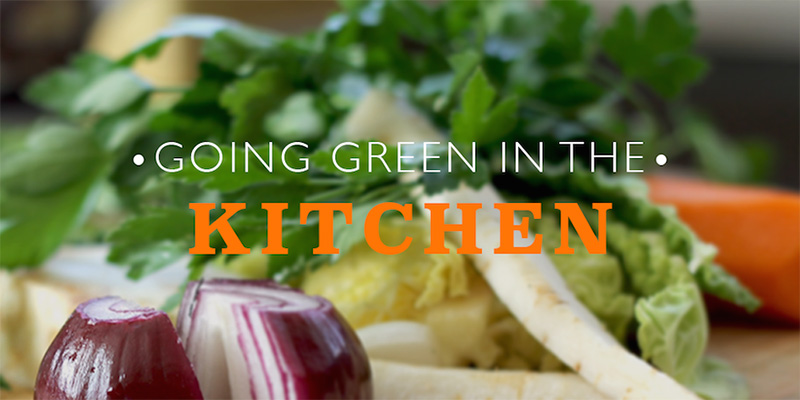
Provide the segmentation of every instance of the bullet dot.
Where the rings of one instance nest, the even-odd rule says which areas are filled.
[[[133,163],[138,166],[141,166],[144,162],[145,161],[144,156],[140,154],[136,154],[133,158]]]
[[[667,162],[668,161],[667,156],[663,154],[658,154],[655,159],[656,163],[660,166],[664,166]]]

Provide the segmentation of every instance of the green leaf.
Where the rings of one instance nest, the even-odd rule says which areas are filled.
[[[480,125],[481,117],[488,111],[494,100],[496,95],[496,91],[491,85],[482,69],[477,69],[472,75],[463,91],[461,101],[461,112],[454,114],[453,131],[467,131],[471,126]]]
[[[192,16],[180,16],[175,18],[168,27],[157,33],[154,37],[143,43],[118,61],[119,65],[129,66],[141,56],[152,58],[158,54],[165,43],[171,39],[178,37],[191,37],[201,39],[208,39],[221,30],[235,28],[241,26],[237,21],[231,20],[215,16],[205,16],[196,15]]]
[[[276,68],[266,68],[259,71],[249,77],[238,80],[231,86],[225,89],[220,98],[220,104],[229,111],[233,118],[230,135],[231,140],[237,142],[250,141],[257,144],[267,141],[268,136],[263,127],[264,118],[270,113],[277,110],[291,92],[291,88],[280,70]]]
[[[56,69],[34,80],[24,91],[24,98],[34,104],[63,116],[71,116],[74,108],[75,99],[83,92],[85,88],[99,76],[103,76],[114,68],[113,62],[99,55],[91,53],[82,53],[72,58],[69,66]]]
[[[144,110],[136,108],[126,112],[116,113],[99,119],[96,124],[94,133],[103,148],[111,152],[126,150],[130,145],[143,136],[148,133],[148,128],[151,123],[153,115],[148,108]]]
[[[307,225],[300,225],[294,226],[288,229],[284,228],[283,244],[288,250],[288,254],[284,255],[271,255],[269,259],[268,272],[267,276],[280,282],[289,284],[296,283],[308,269],[312,269],[321,265],[330,259],[330,255],[313,255],[313,248],[318,247],[318,233],[319,227],[316,223]]]
[[[320,139],[326,130],[326,125],[323,114],[317,110],[315,103],[315,98],[313,94],[309,92],[300,92],[294,94],[286,99],[279,110],[267,117],[264,122],[265,131],[268,132],[269,136],[286,143],[296,140],[306,142]]]
[[[168,132],[178,138],[183,138],[187,141],[198,142],[206,140],[220,141],[226,137],[229,123],[231,118],[227,111],[219,105],[219,98],[225,87],[235,79],[234,75],[206,62],[201,62],[199,66],[200,76],[171,108],[157,112],[151,123],[151,129],[158,132]]]
[[[269,182],[249,186],[237,191],[224,194],[221,199],[225,202],[242,202],[247,204],[247,208],[239,212],[242,216],[246,216],[254,220],[258,219],[260,227],[258,229],[263,230],[264,224],[265,211],[261,208],[261,203],[287,203],[290,207],[283,212],[286,220],[296,220],[299,216],[299,205],[309,196],[320,191],[318,187],[299,182]]]
[[[481,54],[474,50],[470,49],[463,52],[454,54],[447,59],[453,71],[453,76],[448,90],[445,95],[444,99],[448,104],[461,89],[465,83],[479,66],[481,59]]]
[[[698,367],[693,380],[689,383],[689,387],[696,393],[704,398],[713,399],[746,400],[750,398],[747,383],[744,377],[735,372],[727,363],[720,359],[709,357],[703,358]]]
[[[218,31],[204,42],[202,50],[203,56],[206,61],[215,65],[224,70],[239,73],[249,73],[263,58],[267,57],[270,50],[285,43],[275,34],[250,28],[242,25],[232,25]],[[272,56],[279,56],[277,53]]]
[[[584,60],[588,52],[594,28],[593,11],[590,5],[579,1],[559,0],[550,0],[541,11],[552,25],[544,43],[537,51],[537,60],[543,65],[550,68],[557,68]]]
[[[340,254],[332,256],[332,260],[338,259],[341,255],[345,254],[355,245],[365,240],[364,231],[364,226],[367,216],[374,206],[378,205],[381,201],[367,202],[369,203],[354,204],[353,208],[351,224],[346,224],[345,218],[342,213],[337,213],[334,217],[334,246],[340,250]]]
[[[490,143],[499,140],[512,130],[516,124],[517,104],[517,99],[513,96],[505,99],[492,108],[496,92],[484,74],[483,70],[479,68],[473,74],[462,93],[459,110],[454,111],[451,115],[451,127],[452,131],[451,138],[455,141],[463,143],[476,142],[480,144]]]
[[[517,123],[518,98],[512,95],[504,99],[497,104],[485,118],[484,129],[481,136],[477,142],[483,144],[498,142],[514,129]]]
[[[45,196],[80,180],[97,168],[95,164],[102,161],[102,155],[94,141],[87,132],[66,124],[42,121],[31,127],[23,147],[9,151],[3,151],[0,163],[0,179],[3,189],[15,195],[34,196]]]
[[[254,184],[267,183],[274,184],[278,183],[301,182],[307,179],[307,174],[287,170],[281,159],[282,148],[268,144],[261,146],[255,146],[252,151],[246,151],[242,146],[238,146],[234,152],[229,146],[219,146],[222,153],[222,163],[216,170],[208,172],[197,169],[190,161],[190,157],[185,157],[182,171],[167,173],[167,177],[191,183],[200,183],[203,188],[210,190],[218,190],[224,192],[234,191]],[[214,150],[195,157],[195,162],[199,168],[212,168],[220,161],[219,154]],[[293,151],[286,151],[286,161],[290,166],[300,167],[302,164],[297,153]],[[271,161],[271,173],[252,152],[258,154],[269,166]],[[236,161],[230,161],[231,156]]]
[[[692,9],[687,1],[659,5],[650,11],[644,24],[640,26],[632,9],[626,6],[620,10],[614,22],[603,35],[602,45],[609,57],[619,65],[624,75],[630,79],[640,79],[660,94],[667,97],[675,97],[683,93],[687,86],[697,81],[707,71],[707,65],[702,59],[691,53],[697,31],[692,22]]]
[[[681,284],[667,287],[653,296],[638,301],[635,307],[635,315],[639,325],[637,336],[643,359],[649,360],[661,370],[683,383],[691,382],[702,357],[708,338],[708,323],[700,293],[693,284]]]
[[[10,391],[12,390],[11,386],[6,380],[3,376],[4,375],[0,374],[0,390]]]
[[[699,269],[695,276],[700,286],[704,292],[709,293],[719,298],[730,302],[744,308],[751,313],[758,309],[762,304],[760,300],[756,297],[733,276],[729,274],[719,266],[715,264],[704,264]]]
[[[97,78],[74,99],[72,114],[76,115],[97,114],[107,114],[120,111],[137,101],[141,99],[149,93],[149,86],[130,71],[125,69],[115,69]]]
[[[105,169],[101,167],[94,173],[88,175],[44,196],[32,196],[16,195],[5,190],[0,193],[0,214],[4,215],[0,221],[0,265],[8,267],[38,266],[55,252],[67,235],[84,220],[93,207],[101,186],[101,179],[105,173]]]
[[[585,79],[569,77],[560,77],[547,80],[540,89],[540,95],[543,100],[553,105],[570,108],[580,107],[597,101],[604,93],[603,89],[595,83]]]
[[[389,180],[397,177],[396,167],[391,160],[397,160],[397,147],[386,145],[386,153],[384,157],[391,171],[387,171],[384,165],[379,161],[369,158],[370,150],[369,140],[350,142],[354,144],[340,147],[334,160],[333,148],[321,149],[316,151],[309,157],[312,166],[312,170],[324,172],[326,174],[347,179],[356,183],[367,184]],[[335,165],[334,161],[343,169],[354,169],[358,164],[358,169],[352,172],[343,172]],[[380,152],[381,148],[377,146],[373,146],[376,152]]]
[[[455,189],[463,182],[468,186],[477,189],[490,182],[491,178],[490,167],[486,161],[478,157],[475,163],[474,172],[456,155],[453,155],[452,170],[448,170],[447,153],[448,149],[445,145],[435,146],[428,156],[439,156],[428,161],[428,170],[438,170],[441,172],[423,172],[420,179],[426,194],[435,194],[445,190]],[[457,144],[458,151],[470,160],[471,156],[471,146]],[[416,168],[421,170],[422,157],[418,156],[414,158]]]
[[[159,209],[148,209],[141,215],[133,217],[126,221],[108,237],[112,247],[107,259],[111,262],[131,267],[127,275],[133,279],[138,279],[175,262],[187,254],[193,240],[194,222],[193,213],[188,209],[180,209],[163,208]]]
[[[630,5],[624,5],[617,13],[616,17],[612,25],[607,28],[603,36],[602,42],[603,48],[610,58],[618,63],[624,73],[630,75],[636,74],[639,63],[642,56],[639,52],[639,47],[638,30],[636,13]]]
[[[702,58],[692,55],[681,54],[677,55],[663,56],[656,60],[658,64],[648,71],[642,74],[642,78],[657,92],[666,97],[675,97],[683,93],[686,88],[691,84],[699,80],[706,72],[708,68],[707,64]]]
[[[163,111],[154,115],[150,122],[150,129],[157,132],[164,132],[181,137],[186,137],[194,141],[205,138],[210,139],[216,139],[226,137],[228,129],[227,124],[223,124],[219,119],[207,114],[193,114],[171,110],[173,111]]]
[[[607,232],[608,244],[611,250],[620,257],[628,275],[633,291],[639,295],[649,296],[659,292],[666,286],[679,283],[694,282],[686,259],[671,251],[667,242],[667,237],[660,232],[634,230],[623,224],[613,222],[607,224]]]
[[[70,232],[80,224],[92,209],[102,184],[109,171],[106,155],[89,136],[86,132],[64,125],[45,124],[35,127],[29,135],[26,146],[2,157],[2,178],[0,186],[0,265],[8,267],[27,266],[37,266],[53,253]]]
[[[693,44],[696,32],[696,28],[693,24],[692,17],[692,10],[689,2],[684,0],[672,3],[666,3],[657,5],[648,15],[643,34],[643,41],[653,48],[662,53],[675,52],[681,52],[690,49]]]

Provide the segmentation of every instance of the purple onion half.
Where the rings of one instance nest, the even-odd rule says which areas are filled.
[[[309,296],[299,291],[268,281],[214,279],[192,282],[187,287],[178,317],[178,331],[184,343],[187,355],[194,365],[204,395],[208,398],[339,399],[355,399],[372,398],[371,372],[366,353],[354,332],[330,303],[323,298]]]
[[[200,387],[176,332],[168,316],[163,312],[139,306],[116,297],[104,297],[91,300],[79,305],[62,328],[48,349],[40,366],[35,386],[34,399],[202,399]]]

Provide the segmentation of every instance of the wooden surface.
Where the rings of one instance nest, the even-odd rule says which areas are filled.
[[[739,372],[746,376],[752,399],[800,399],[800,331],[793,329],[769,328],[754,326],[743,326],[726,323],[712,327],[711,336],[708,353],[725,359]],[[31,391],[18,391],[13,393],[0,392],[0,399],[32,399]]]
[[[718,356],[728,361],[735,370],[746,376],[752,399],[800,399],[800,330],[794,329],[770,328],[754,326],[745,326],[726,323],[712,326],[710,343],[707,352],[712,355]]]

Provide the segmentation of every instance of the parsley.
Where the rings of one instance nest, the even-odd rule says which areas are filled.
[[[626,77],[630,79],[640,79],[660,94],[669,97],[674,97],[682,93],[688,85],[697,81],[708,70],[705,61],[691,52],[696,30],[691,20],[692,10],[687,0],[678,3],[657,5],[648,15],[644,23],[640,25],[631,6],[622,7],[613,24],[603,36],[602,45],[611,59],[617,62]]]
[[[305,201],[353,202],[355,218],[377,201],[410,201],[419,185],[430,194],[465,183],[477,187],[491,182],[506,191],[493,147],[501,141],[554,143],[569,137],[597,141],[600,147],[630,135],[689,149],[718,139],[711,128],[691,138],[676,134],[670,127],[684,126],[688,114],[679,96],[705,72],[705,62],[691,51],[696,33],[689,4],[685,2],[655,6],[641,22],[630,8],[623,7],[609,26],[599,26],[589,4],[578,1],[552,1],[539,6],[513,1],[476,2],[452,1],[432,6],[414,1],[341,1],[342,11],[330,17],[316,32],[286,37],[215,17],[183,17],[121,59],[112,61],[90,53],[76,55],[68,66],[54,70],[31,84],[24,97],[54,115],[31,128],[27,139],[11,146],[4,140],[0,186],[0,265],[11,267],[39,265],[85,221],[103,189],[119,198],[118,214],[127,218],[111,232],[103,232],[112,247],[109,260],[129,267],[129,277],[140,278],[186,255],[192,242],[192,217],[188,202],[245,202],[249,206],[231,219],[245,246],[258,246],[267,240],[260,202],[287,202],[283,241],[290,255],[270,257],[268,275],[288,283],[331,258],[313,255],[317,225],[297,225],[298,203]],[[332,146],[339,140],[345,116],[370,87],[389,91],[413,105],[456,143],[478,142],[478,159],[475,173],[457,162],[452,173],[422,173],[417,182],[402,182],[396,173],[383,171],[342,173],[330,164]],[[260,151],[301,138],[311,147],[291,157],[309,156],[313,169],[303,174],[288,172],[277,163],[270,174],[251,156],[250,174],[231,173],[229,167],[205,174],[186,164],[180,173],[164,174],[151,161],[138,168],[129,162],[135,153],[150,154],[159,143],[178,140],[187,149],[205,140],[221,144],[248,141]],[[177,36],[190,36],[203,41],[197,80],[188,88],[155,88],[132,73],[130,66],[141,57],[155,57],[166,42]],[[337,222],[335,237],[343,251],[364,236],[359,224],[345,225]],[[748,153],[727,159],[729,180],[749,176]],[[178,99],[167,106],[155,106],[148,99],[163,91],[178,92]],[[355,157],[366,163],[365,146],[340,150],[342,164]],[[194,256],[190,262],[190,277],[198,277],[212,256]],[[540,182],[513,182],[513,189],[530,193]],[[554,147],[546,153],[547,163],[559,163],[565,156]],[[664,117],[652,111],[668,101],[675,113]],[[236,148],[236,171],[244,170],[243,148]],[[214,164],[214,155],[198,154],[199,165]],[[543,184],[556,193],[566,190],[554,179]],[[221,247],[220,239],[212,237],[212,246]],[[700,161],[713,169],[710,159]],[[387,158],[397,151],[389,147]]]
[[[516,123],[518,103],[516,96],[511,96],[492,106],[497,93],[487,79],[482,69],[478,68],[472,75],[463,91],[460,103],[462,109],[452,112],[451,117],[452,140],[464,143],[476,142],[482,144],[496,142],[512,130]]]

